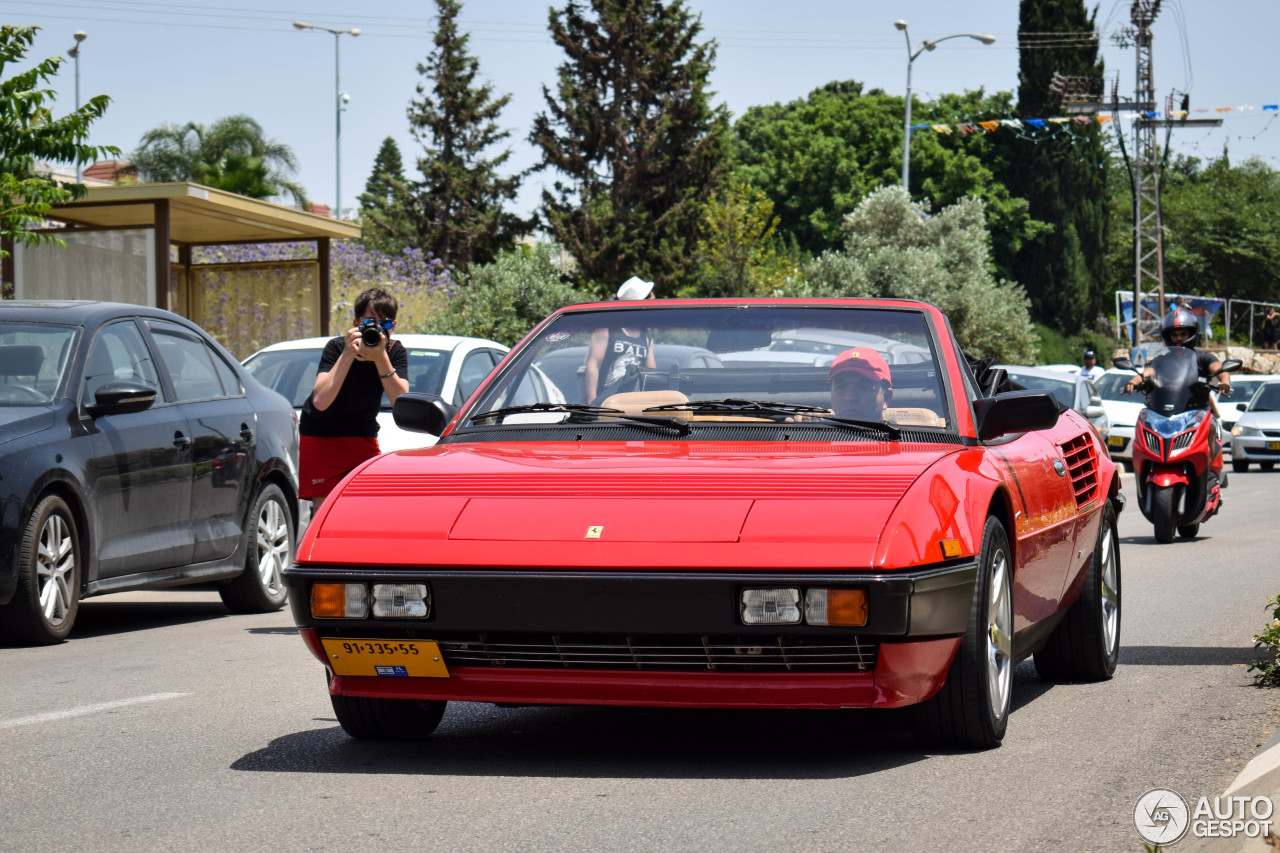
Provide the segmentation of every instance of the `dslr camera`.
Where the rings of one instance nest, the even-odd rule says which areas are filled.
[[[378,321],[371,318],[362,321],[359,329],[363,345],[367,347],[375,347],[379,345],[383,342],[383,331]]]

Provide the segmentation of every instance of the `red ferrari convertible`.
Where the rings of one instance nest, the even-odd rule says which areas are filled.
[[[1043,394],[1012,387],[1003,371],[965,356],[944,315],[931,305],[899,299],[617,301],[564,308],[538,325],[459,410],[434,396],[405,394],[395,402],[397,424],[441,436],[435,446],[378,456],[349,474],[313,520],[286,575],[293,615],[309,648],[326,667],[333,709],[346,733],[361,739],[421,739],[436,729],[447,701],[708,708],[906,708],[922,741],[965,749],[997,746],[1007,730],[1014,664],[1033,654],[1039,675],[1052,681],[1111,678],[1118,658],[1121,591],[1116,515],[1123,505],[1117,470],[1089,421]],[[546,400],[535,374],[551,378],[561,394]]]

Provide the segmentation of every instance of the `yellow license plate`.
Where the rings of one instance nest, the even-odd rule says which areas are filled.
[[[1108,442],[1110,446],[1121,447],[1124,445],[1124,437],[1122,436],[1112,435],[1108,437]]]
[[[334,673],[343,676],[412,677],[429,677],[446,678],[450,675],[436,641],[405,641],[353,638],[323,638],[322,643]]]
[[[1280,441],[1273,441],[1268,443],[1268,449],[1274,451],[1280,451]]]

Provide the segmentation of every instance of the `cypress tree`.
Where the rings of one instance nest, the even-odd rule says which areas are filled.
[[[523,175],[501,176],[499,170],[512,154],[509,148],[487,159],[484,153],[511,135],[498,127],[496,119],[511,99],[509,94],[494,98],[493,87],[477,83],[479,61],[467,53],[469,35],[459,32],[456,20],[462,5],[456,0],[435,0],[439,15],[432,53],[416,67],[424,79],[417,86],[418,99],[411,102],[407,111],[412,134],[423,146],[425,154],[416,161],[422,179],[413,183],[409,211],[423,247],[448,264],[465,271],[471,264],[490,262],[531,224],[503,207],[517,196]]]
[[[1107,203],[1107,154],[1099,125],[1066,124],[1053,136],[1034,143],[1021,139],[1011,140],[1009,187],[1012,193],[1028,200],[1032,218],[1051,224],[1053,230],[1025,243],[1013,263],[1014,276],[1027,289],[1035,319],[1070,335],[1089,326],[1103,308],[1107,281],[1107,240],[1109,207]],[[1100,81],[1104,72],[1096,40],[1082,35],[1096,32],[1096,10],[1089,14],[1082,0],[1021,0],[1019,29],[1020,53],[1018,112],[1023,119],[1063,115],[1060,95],[1049,90],[1054,73]]]
[[[408,247],[417,246],[419,241],[406,207],[410,192],[405,179],[400,150],[392,137],[386,137],[375,158],[372,172],[359,199],[361,210],[362,242],[369,248],[389,253],[399,253]]]
[[[702,207],[717,188],[728,151],[728,113],[723,106],[713,107],[707,85],[715,54],[714,41],[698,43],[702,22],[688,11],[683,0],[570,0],[562,11],[550,10],[549,25],[552,37],[569,58],[559,68],[555,95],[543,87],[547,111],[536,116],[530,141],[542,150],[539,168],[552,168],[565,177],[543,192],[540,215],[544,225],[574,258],[582,279],[610,291],[632,274],[655,280],[658,293],[671,293],[692,277]]]

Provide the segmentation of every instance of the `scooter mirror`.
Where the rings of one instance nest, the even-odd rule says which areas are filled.
[[[1128,370],[1134,370],[1135,368],[1133,363],[1129,358],[1121,357],[1113,358],[1113,366],[1119,369]]]
[[[1243,367],[1243,362],[1238,359],[1226,359],[1222,364],[1218,372],[1218,374],[1237,370]]]

